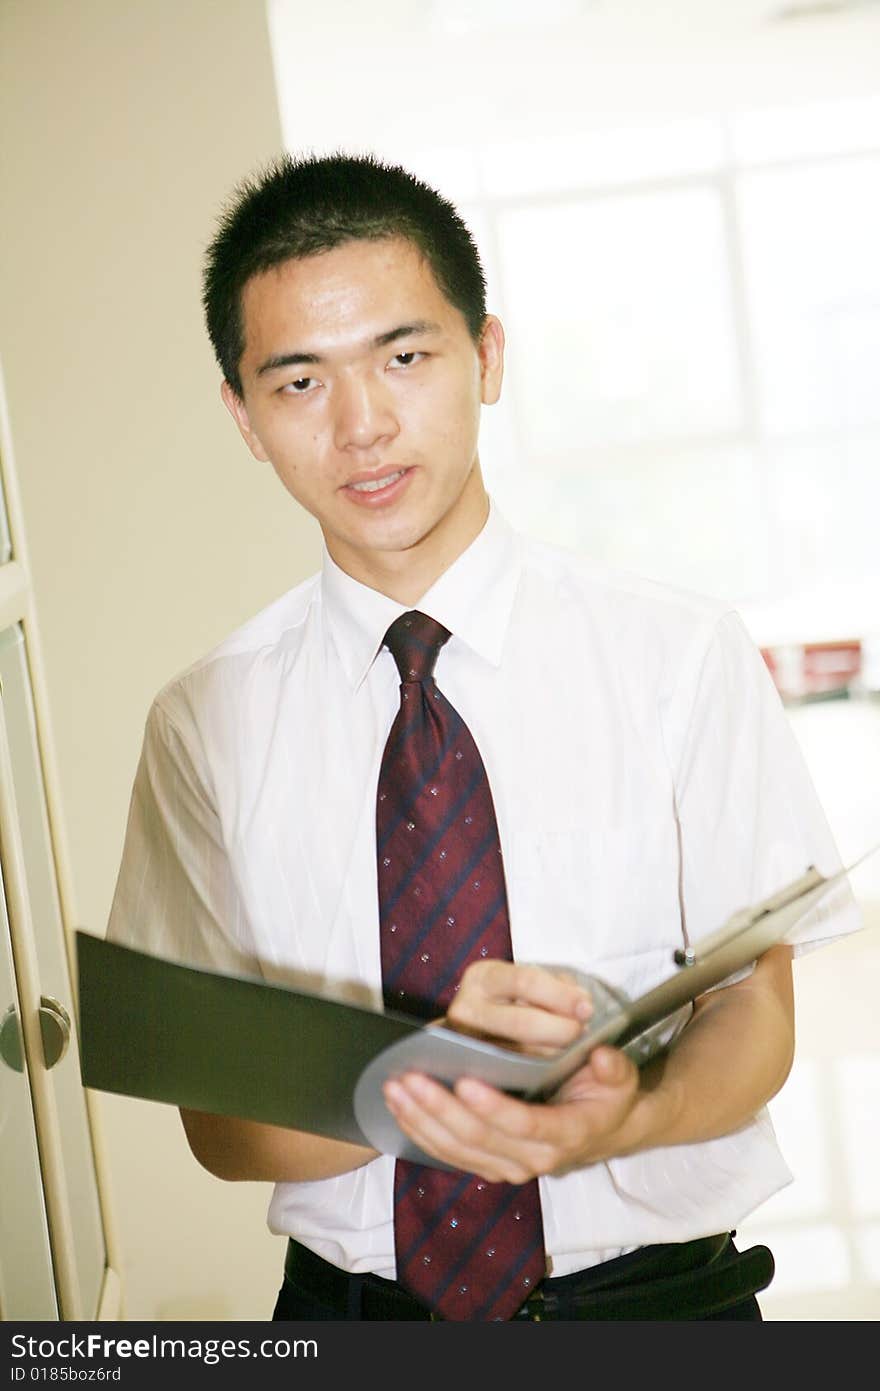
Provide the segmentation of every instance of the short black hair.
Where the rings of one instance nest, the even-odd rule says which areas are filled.
[[[434,189],[398,165],[388,164],[373,156],[341,153],[320,157],[283,155],[239,184],[220,219],[218,229],[207,250],[203,281],[203,300],[208,332],[222,375],[240,398],[243,394],[239,368],[245,346],[241,294],[250,278],[289,260],[317,254],[353,240],[376,240],[397,236],[409,239],[426,259],[444,296],[464,315],[471,338],[478,343],[486,319],[486,281],[476,244],[455,207]]]

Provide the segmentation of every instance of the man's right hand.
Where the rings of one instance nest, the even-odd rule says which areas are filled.
[[[593,1008],[589,990],[562,970],[495,959],[473,962],[464,972],[460,985],[442,1023],[451,1029],[536,1054],[552,1054],[574,1042],[591,1016]]]

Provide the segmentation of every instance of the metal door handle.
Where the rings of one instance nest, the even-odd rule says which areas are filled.
[[[60,1002],[51,997],[42,996],[39,1012],[44,1058],[47,1069],[51,1069],[64,1057],[70,1041],[71,1031],[71,1022],[69,1014]]]
[[[16,1007],[13,1003],[7,1009],[0,1022],[0,1059],[11,1069],[19,1073],[23,1071],[24,1067],[23,1049],[18,1014]]]
[[[70,1015],[61,1003],[52,997],[42,996],[39,1011],[40,1026],[45,1066],[50,1069],[63,1059],[69,1045],[71,1033]],[[8,1008],[0,1021],[0,1058],[8,1067],[17,1072],[24,1072],[24,1054],[21,1030],[17,1008],[13,1003]]]

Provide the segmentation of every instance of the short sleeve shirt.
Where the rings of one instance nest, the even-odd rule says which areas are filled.
[[[438,685],[470,726],[486,766],[499,823],[514,957],[597,975],[634,997],[669,976],[674,951],[718,929],[732,913],[770,894],[814,865],[826,876],[841,868],[833,837],[767,668],[737,613],[721,602],[608,570],[514,532],[493,504],[483,532],[415,605],[451,630],[434,670]],[[382,637],[403,606],[348,577],[325,552],[321,571],[283,596],[164,686],[149,709],[107,935],[118,942],[202,968],[261,975],[269,982],[327,992],[361,1005],[382,1008],[374,808],[380,760],[399,702],[399,677]],[[554,1276],[580,1269],[640,1245],[683,1240],[732,1228],[791,1179],[765,1109],[734,1133],[708,1141],[649,1150],[540,1180],[545,1237]],[[361,1168],[323,1181],[275,1184],[266,1221],[273,1232],[289,1234],[342,1268],[394,1277],[393,1156],[381,1156]],[[859,927],[859,912],[845,880],[802,919],[788,937],[797,953]]]

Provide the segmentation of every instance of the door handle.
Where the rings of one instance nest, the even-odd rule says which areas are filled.
[[[45,1065],[49,1070],[64,1058],[70,1041],[71,1031],[71,1021],[68,1013],[61,1003],[52,997],[41,996],[39,1015]]]
[[[39,1009],[40,1026],[45,1066],[50,1069],[63,1059],[69,1045],[71,1033],[70,1015],[61,1003],[52,997],[42,996]],[[21,1031],[17,1008],[13,1003],[8,1008],[0,1021],[0,1059],[12,1070],[19,1072],[24,1071],[24,1054]]]
[[[8,1007],[0,1023],[0,1059],[11,1069],[19,1073],[24,1070],[24,1062],[22,1040],[17,1008],[13,1004]]]

